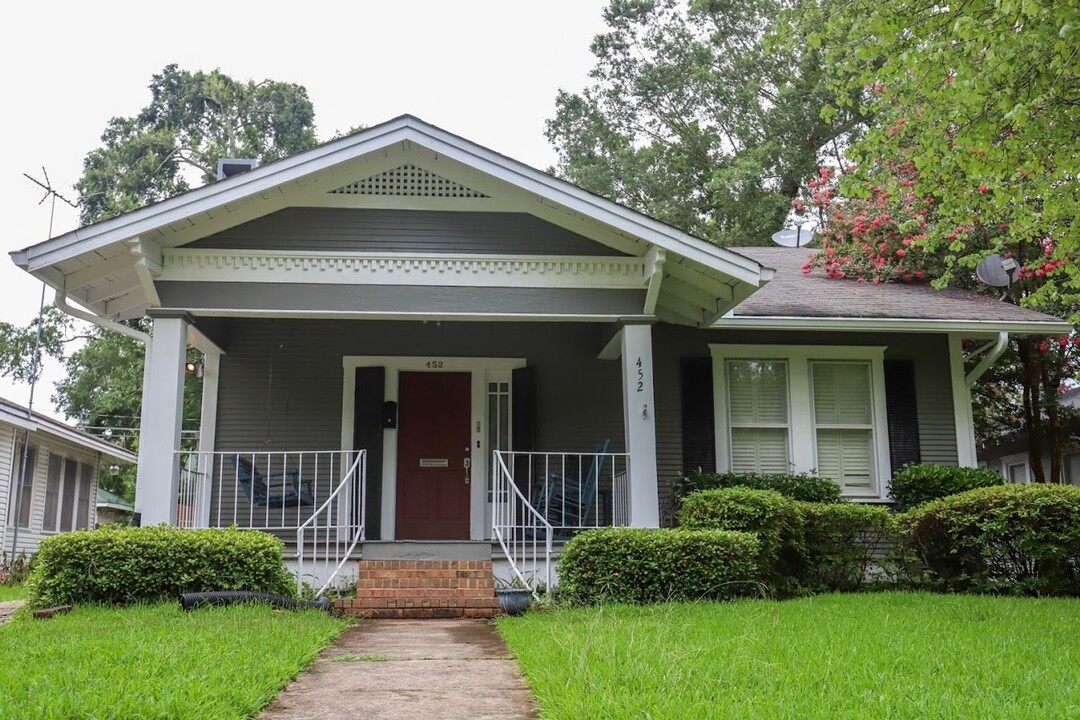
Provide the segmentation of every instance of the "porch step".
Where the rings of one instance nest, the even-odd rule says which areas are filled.
[[[364,541],[360,547],[361,557],[366,560],[478,560],[491,559],[493,549],[490,541],[437,541],[415,540],[396,540],[394,541]]]
[[[477,543],[488,551],[485,559],[372,559],[366,546],[359,568],[355,599],[338,599],[334,606],[347,615],[371,618],[446,618],[455,617],[490,618],[498,614],[499,608],[495,593],[490,544]]]

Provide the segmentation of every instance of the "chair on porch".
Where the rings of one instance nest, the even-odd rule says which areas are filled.
[[[309,480],[300,481],[298,471],[290,470],[280,473],[265,474],[259,471],[253,460],[238,454],[231,458],[235,468],[237,482],[252,505],[259,507],[280,508],[301,506],[314,504]],[[271,489],[272,481],[278,481],[278,488]]]
[[[579,455],[579,461],[570,465],[548,473],[544,482],[535,488],[530,503],[555,529],[554,540],[569,540],[577,528],[586,527],[593,512],[599,478],[602,473],[610,440],[605,438],[592,453]]]

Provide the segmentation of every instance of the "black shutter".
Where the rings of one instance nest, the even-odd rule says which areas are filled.
[[[518,451],[529,451],[536,450],[536,417],[537,413],[536,404],[536,376],[535,367],[529,366],[512,370],[512,428],[511,449]]]
[[[911,360],[893,360],[884,360],[884,373],[886,396],[891,469],[895,471],[907,463],[918,463],[921,459],[918,418],[916,399],[914,364]]]
[[[682,425],[682,449],[684,474],[700,468],[708,472],[715,472],[715,423],[714,416],[712,362],[711,358],[683,358],[681,369]]]
[[[383,406],[385,395],[385,367],[359,367],[355,372],[354,411],[354,427],[353,448],[367,450],[367,490],[365,527],[367,539],[379,540],[381,529],[382,469],[383,459]]]

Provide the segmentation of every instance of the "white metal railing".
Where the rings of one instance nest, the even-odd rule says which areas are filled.
[[[513,475],[499,451],[494,451],[492,462],[492,535],[499,543],[516,579],[537,594],[542,581],[546,591],[552,588],[551,554],[554,533],[551,524],[533,507],[514,481]]]
[[[181,477],[179,502],[189,504],[191,521],[185,527],[237,527],[290,534],[307,521],[341,483],[355,460],[356,451],[225,450],[213,452],[181,451],[177,453]]]
[[[360,541],[364,540],[366,509],[366,450],[360,450],[342,480],[312,515],[296,531],[297,561],[297,581],[298,593],[302,592],[304,580],[309,569],[317,584],[322,581],[315,594],[318,598],[330,587]]]
[[[194,528],[199,526],[199,513],[202,502],[204,489],[206,485],[204,473],[200,473],[196,462],[192,467],[188,467],[185,461],[192,458],[181,458],[179,477],[177,505],[177,526],[184,528]]]

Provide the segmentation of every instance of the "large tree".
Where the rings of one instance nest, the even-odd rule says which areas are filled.
[[[556,172],[581,186],[720,244],[768,244],[770,235],[781,227],[802,181],[814,172],[824,158],[842,156],[844,144],[863,123],[862,108],[851,104],[823,120],[821,107],[838,105],[824,81],[819,53],[797,47],[780,53],[768,41],[779,12],[802,4],[794,0],[613,0],[603,14],[610,29],[593,40],[592,51],[596,58],[589,85],[581,94],[558,93],[555,116],[547,123],[547,135],[559,153]]]
[[[111,118],[101,138],[102,146],[87,153],[82,177],[77,184],[82,225],[95,223],[215,180],[217,159],[225,157],[250,157],[266,163],[309,148],[316,143],[313,107],[303,86],[267,80],[240,82],[218,71],[192,72],[170,65],[151,78],[151,101],[136,116]],[[130,449],[136,449],[141,410],[144,348],[137,340],[113,332],[73,322],[51,306],[43,316],[41,352],[62,360],[68,375],[57,384],[53,402],[68,417],[107,436]],[[38,322],[22,328],[0,323],[0,374],[27,381]],[[197,428],[201,385],[190,378],[185,387],[184,428]],[[114,476],[102,474],[102,485],[129,498],[133,497],[133,471]],[[86,340],[74,353],[66,351],[73,339]],[[134,320],[132,324],[146,330],[147,323]]]

